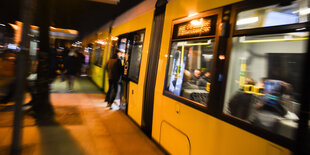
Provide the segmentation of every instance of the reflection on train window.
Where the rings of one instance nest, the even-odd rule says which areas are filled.
[[[225,100],[224,112],[261,127],[281,135],[292,139],[297,128],[298,112],[301,94],[301,85],[300,80],[302,76],[302,67],[304,55],[308,38],[308,32],[299,32],[297,33],[289,33],[266,35],[250,36],[234,37],[227,80]]]
[[[238,30],[255,28],[264,27],[276,26],[283,25],[301,23],[308,22],[310,18],[309,17],[310,11],[309,4],[310,4],[309,0],[298,0],[288,4],[290,3],[284,4],[278,4],[261,8],[245,11],[239,13],[237,17],[237,21],[236,25]]]
[[[167,90],[176,95],[181,96],[196,102],[206,105],[207,103],[208,95],[210,91],[211,79],[211,67],[213,56],[214,39],[203,40],[193,41],[187,41],[173,42],[171,47],[169,65],[168,75],[166,81],[166,90]]]
[[[130,55],[129,71],[128,76],[132,81],[137,82],[138,82],[139,78],[140,66],[142,55],[142,49],[144,37],[144,31],[140,31],[140,32],[134,34],[133,37],[132,49]]]
[[[94,55],[95,53],[94,58],[94,64],[100,67],[102,66],[102,61],[103,55],[102,55],[104,47],[100,46],[102,45],[97,44],[95,48],[95,52]]]

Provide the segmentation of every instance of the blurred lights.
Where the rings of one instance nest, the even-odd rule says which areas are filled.
[[[87,53],[91,52],[92,50],[92,48],[90,47],[86,47],[84,51]]]
[[[225,60],[225,55],[219,55],[219,59],[221,60]]]
[[[118,37],[112,37],[111,40],[116,41],[118,40]]]
[[[83,43],[81,41],[77,41],[71,45],[74,47],[82,47],[81,44]]]
[[[284,36],[283,38],[279,38],[265,39],[260,39],[248,40],[247,41],[245,37],[240,37],[239,41],[242,43],[256,43],[271,42],[276,42],[291,41],[299,41],[308,40],[308,38],[306,37],[295,38],[292,36]]]
[[[302,28],[296,29],[296,31],[300,31],[305,30],[307,29],[304,27]]]
[[[241,19],[237,21],[237,25],[242,25],[254,23],[258,21],[260,19],[257,17],[249,17],[251,18],[247,18]]]
[[[198,15],[198,13],[196,12],[194,13],[192,13],[188,15],[188,17],[192,17]]]
[[[310,8],[303,8],[305,9],[301,9],[293,12],[294,13],[299,13],[301,15],[305,15],[310,14]]]
[[[192,20],[191,23],[194,27],[195,26],[202,25],[203,21],[202,17],[201,19],[197,20]]]
[[[1,23],[0,26],[6,26],[6,25]]]
[[[104,40],[96,40],[95,43],[102,45],[106,45],[108,43]]]

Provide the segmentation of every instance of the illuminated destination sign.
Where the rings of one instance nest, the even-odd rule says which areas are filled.
[[[182,23],[174,25],[173,35],[173,39],[180,39],[185,38],[200,37],[214,35],[215,35],[216,23],[217,15],[213,15],[215,16],[210,16],[196,19]]]
[[[207,33],[211,30],[211,20],[203,20],[203,18],[202,18],[198,20],[193,20],[185,25],[180,26],[178,29],[177,37],[178,36],[183,36],[196,34]]]

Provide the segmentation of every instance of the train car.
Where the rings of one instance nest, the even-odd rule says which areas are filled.
[[[129,116],[133,119],[134,122],[141,126],[143,102],[145,78],[150,38],[152,27],[152,21],[154,12],[155,0],[144,2],[115,19],[111,22],[103,26],[100,31],[96,33],[97,37],[88,40],[83,44],[93,43],[95,44],[99,42],[105,45],[108,50],[104,51],[98,48],[98,52],[102,53],[101,57],[94,54],[92,58],[94,59],[103,57],[102,67],[92,65],[91,70],[92,79],[97,82],[99,87],[104,89],[106,93],[108,89],[108,79],[106,71],[104,67],[110,57],[113,53],[117,49],[123,52],[123,63],[124,67],[123,86],[124,91],[122,94],[123,99],[117,97],[117,99],[121,100],[128,105],[125,110]],[[96,49],[94,46],[93,52],[96,53]],[[88,37],[93,38],[93,35]]]
[[[143,7],[142,3],[114,20],[118,23],[111,27],[108,52],[112,52],[116,48],[123,49],[127,57],[124,61],[126,78],[124,95],[128,104],[128,115],[143,129],[145,133],[171,154],[258,154],[275,154],[310,153],[305,140],[309,140],[309,105],[306,98],[307,91],[307,80],[306,67],[309,63],[309,0],[283,1],[279,0],[263,1],[247,1],[229,0],[217,1],[195,0],[173,0],[169,1],[159,0],[155,3],[148,1],[142,2],[154,5],[142,14],[131,10]],[[134,49],[139,49],[142,44],[141,54],[135,54]],[[112,37],[119,39],[113,44]],[[131,72],[135,73],[139,76],[131,76]],[[136,47],[134,42],[139,42]]]
[[[108,30],[99,33],[98,36],[92,36],[92,38],[88,38],[88,40],[83,40],[87,43],[85,47],[87,48],[86,51],[90,53],[90,69],[89,73],[88,73],[92,80],[98,87],[104,91],[106,90],[104,86],[105,82],[105,76],[104,78],[105,75],[103,70],[108,58],[108,46],[109,32]]]

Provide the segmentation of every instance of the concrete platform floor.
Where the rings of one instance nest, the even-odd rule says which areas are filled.
[[[25,116],[23,135],[23,150],[22,154],[27,155],[109,155],[127,154],[132,155],[157,155],[164,154],[151,140],[146,137],[138,127],[121,111],[111,111],[102,104],[104,100],[104,95],[100,94],[90,94],[78,93],[68,94],[51,94],[51,100],[54,106],[56,112],[55,119],[58,124],[47,126],[37,126],[33,118],[29,116]],[[8,154],[11,141],[12,128],[0,125],[0,154],[3,155]]]

